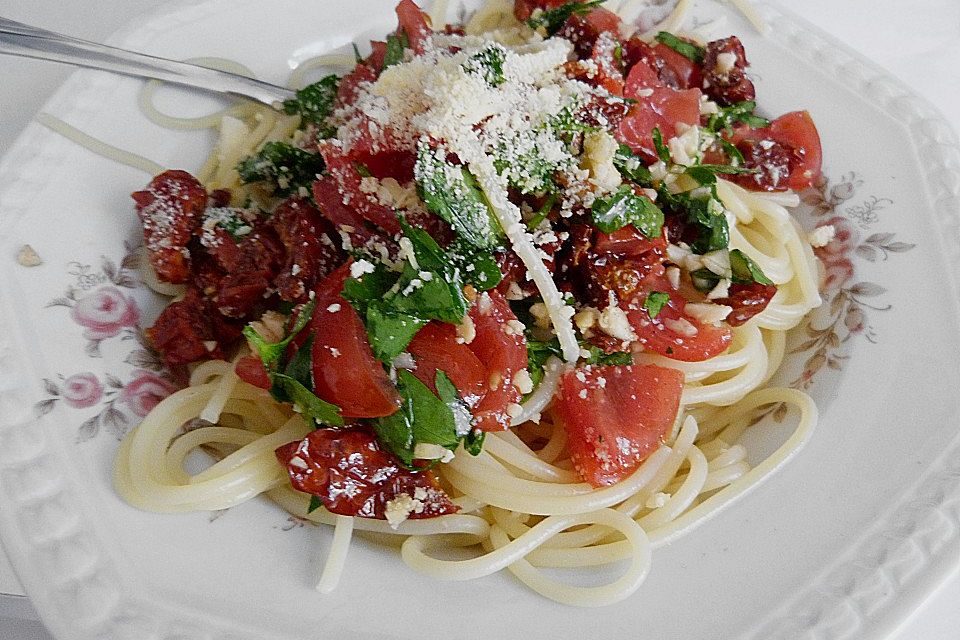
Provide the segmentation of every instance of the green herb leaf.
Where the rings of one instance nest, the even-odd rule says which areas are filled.
[[[505,82],[503,67],[506,57],[506,51],[500,44],[490,44],[471,56],[463,65],[464,70],[482,77],[487,84],[493,87],[497,87]]]
[[[203,228],[208,229],[211,223],[216,227],[225,230],[235,241],[239,242],[252,231],[251,222],[244,216],[245,210],[243,209],[231,207],[211,207],[206,209],[203,215]]]
[[[384,59],[383,68],[385,69],[396,64],[403,62],[404,56],[404,50],[409,47],[409,43],[407,35],[402,31],[396,35],[388,35],[386,39],[386,51]]]
[[[707,164],[700,164],[688,167],[686,173],[693,178],[703,186],[711,186],[716,184],[718,175],[740,175],[757,173],[759,169],[754,169],[729,165]]]
[[[494,288],[499,285],[503,278],[496,258],[493,253],[475,248],[458,239],[449,249],[448,255],[461,276],[464,283],[473,285],[479,291],[486,291]]]
[[[292,402],[302,414],[317,421],[318,423],[333,426],[342,426],[344,421],[340,414],[340,408],[319,398],[299,381],[285,374],[275,373],[270,376],[273,382],[274,394],[278,400]]]
[[[254,346],[268,373],[275,369],[283,356],[287,347],[293,339],[308,323],[312,317],[313,311],[317,300],[311,300],[305,304],[297,315],[296,321],[285,338],[279,342],[269,343],[250,325],[245,326],[242,333]]]
[[[426,144],[421,143],[418,147],[418,153],[414,172],[419,195],[426,205],[427,210],[449,223],[461,237],[475,247],[487,250],[501,245],[503,233],[473,175],[465,168],[452,165]]]
[[[657,291],[653,291],[648,294],[642,307],[647,310],[650,318],[652,319],[657,317],[664,306],[666,306],[670,299],[667,293]]]
[[[365,319],[365,325],[372,350],[375,356],[383,362],[390,362],[406,349],[410,342],[419,330],[429,322],[427,320],[408,313],[396,312],[388,302],[370,304],[366,310]]]
[[[657,155],[662,162],[669,164],[671,160],[671,154],[663,139],[662,134],[658,128],[654,128],[652,132],[652,138]]]
[[[374,427],[381,442],[409,466],[413,463],[414,450],[417,443],[437,444],[453,451],[459,445],[460,437],[457,433],[457,423],[453,410],[409,371],[401,369],[398,373],[397,387],[402,400],[400,409],[392,415],[374,421]],[[437,380],[443,379],[452,386],[445,374],[438,372]],[[445,393],[449,393],[449,389],[445,386]]]
[[[300,115],[303,120],[317,124],[324,125],[327,117],[331,114],[334,102],[336,98],[340,79],[335,75],[328,75],[319,81],[297,91],[294,99],[286,100],[283,105],[284,112],[290,115]]]
[[[464,438],[463,441],[464,449],[473,456],[476,456],[480,454],[485,438],[485,432],[476,429],[472,429]]]
[[[661,31],[656,35],[656,40],[694,62],[702,65],[706,52],[704,48],[692,43],[683,40],[667,32]]]
[[[315,495],[311,495],[310,502],[308,507],[307,514],[309,514],[318,509],[323,505],[322,501],[319,497]]]
[[[611,233],[629,224],[633,225],[645,235],[650,238],[660,237],[664,221],[663,213],[648,197],[637,195],[629,185],[621,185],[617,191],[605,197],[597,198],[592,205],[592,220],[597,228],[606,233]]]
[[[613,159],[613,163],[623,177],[625,177],[637,184],[644,187],[652,187],[652,177],[648,168],[639,157],[635,155],[629,147],[621,143]]]
[[[770,121],[754,114],[756,106],[755,101],[742,101],[726,107],[720,107],[717,113],[711,114],[707,121],[706,129],[717,135],[722,131],[732,132],[734,125],[740,122],[754,128],[763,128],[770,125]]]
[[[265,143],[261,150],[240,162],[236,168],[242,183],[266,182],[270,184],[277,195],[284,196],[297,192],[300,187],[309,187],[316,178],[325,168],[324,160],[319,153],[312,153],[283,142],[273,141]]]
[[[757,283],[767,285],[774,283],[764,274],[759,265],[739,249],[734,249],[730,251],[730,261],[732,274],[732,282],[740,284],[744,284]]]
[[[674,194],[662,185],[658,192],[658,202],[664,209],[681,216],[698,231],[698,237],[690,246],[695,253],[701,254],[728,247],[729,241],[729,230],[727,221],[713,186],[706,193],[693,196],[688,192]]]
[[[572,15],[584,15],[589,13],[593,10],[600,7],[604,0],[593,0],[589,2],[569,2],[553,9],[545,10],[541,13],[527,20],[527,25],[534,29],[544,28],[548,36],[554,35]]]

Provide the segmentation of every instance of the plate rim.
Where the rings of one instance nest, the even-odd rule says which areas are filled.
[[[838,638],[877,638],[893,632],[917,606],[960,566],[955,555],[960,545],[960,437],[955,437],[940,455],[870,527],[812,581],[746,633],[743,638],[793,638],[802,633]],[[854,83],[888,114],[910,129],[917,150],[934,159],[938,171],[924,174],[929,201],[944,212],[941,248],[955,274],[960,266],[960,149],[956,134],[937,109],[875,63],[783,7],[764,1],[759,4],[777,39],[791,44],[793,55],[816,62],[827,73]],[[65,597],[40,578],[35,554],[71,548],[82,556],[86,551],[75,538],[76,530],[29,539],[15,522],[11,508],[0,509],[0,532],[15,569],[43,620],[58,638],[108,637],[135,629],[139,638],[163,637],[167,632],[185,640],[211,637],[211,628],[184,622],[179,611],[178,624],[167,624],[168,606],[147,604],[118,590],[119,580],[105,579],[111,561],[109,553],[94,553],[94,561],[101,565],[89,567],[67,584],[68,589],[103,594],[99,626],[83,628],[61,613],[55,600]],[[29,429],[36,421],[28,409],[26,384],[0,391],[0,504],[41,507],[64,492],[63,483],[47,482],[24,492],[11,473],[51,463],[48,430]],[[197,5],[187,0],[173,0],[130,21],[107,40],[120,47],[184,21],[190,21],[231,3],[221,0],[208,0]],[[27,192],[41,180],[25,170],[44,158],[37,143],[49,134],[33,120],[0,160],[0,196],[6,200],[14,188]],[[82,116],[93,109],[80,106],[85,80],[92,72],[81,70],[71,75],[41,109],[54,109],[66,99],[72,104],[71,114]],[[21,354],[0,348],[0,370],[17,372]],[[0,311],[0,326],[8,326],[9,310]],[[253,0],[242,0],[241,4],[258,4]],[[956,279],[950,285],[956,296]]]

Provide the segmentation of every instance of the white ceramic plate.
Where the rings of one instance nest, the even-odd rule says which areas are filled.
[[[655,553],[653,571],[639,592],[619,605],[600,610],[571,609],[543,600],[503,574],[468,583],[438,583],[408,571],[395,553],[360,542],[352,548],[341,589],[329,597],[312,591],[316,532],[262,500],[220,514],[154,515],[127,507],[112,492],[109,473],[118,438],[167,387],[140,343],[139,333],[158,313],[159,301],[140,286],[128,255],[139,234],[128,195],[150,177],[100,158],[35,124],[29,128],[0,164],[0,257],[0,533],[17,571],[47,626],[62,639],[348,638],[480,637],[787,638],[878,638],[893,628],[960,560],[960,397],[960,341],[955,274],[960,272],[960,162],[955,135],[930,107],[883,74],[802,22],[765,7],[773,31],[763,39],[732,15],[728,29],[744,39],[757,78],[761,106],[771,115],[802,107],[811,111],[823,135],[828,183],[807,195],[807,226],[830,222],[843,232],[824,253],[831,279],[827,305],[813,320],[815,332],[801,338],[786,381],[808,386],[824,413],[818,431],[801,455],[762,487],[705,525]],[[299,61],[356,40],[380,37],[393,25],[391,1],[302,3],[292,0],[210,0],[146,17],[114,37],[112,43],[178,59],[211,54],[242,61],[267,80],[282,82]],[[86,71],[75,74],[44,109],[95,136],[171,167],[196,169],[213,141],[208,134],[170,132],[150,124],[136,109],[137,81]],[[172,91],[163,104],[195,115],[214,106],[212,100]],[[28,270],[13,259],[23,244],[33,245],[45,262]]]

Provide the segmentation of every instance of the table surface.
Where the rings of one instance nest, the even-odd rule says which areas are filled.
[[[876,61],[937,106],[955,127],[960,127],[960,75],[954,66],[960,58],[960,4],[955,0],[914,0],[906,13],[902,9],[907,3],[879,3],[872,0],[805,0],[802,4],[785,0],[770,0],[784,5]],[[99,42],[139,15],[165,4],[163,0],[80,0],[65,3],[61,0],[0,0],[0,16]],[[52,93],[70,75],[70,67],[23,59],[0,58],[3,81],[0,88],[0,154],[8,147]],[[890,640],[948,640],[957,638],[960,624],[960,575],[956,573],[926,601]],[[0,547],[0,638],[11,640],[52,640],[39,622],[4,553]]]

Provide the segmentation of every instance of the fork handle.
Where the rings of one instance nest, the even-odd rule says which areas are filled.
[[[274,108],[280,108],[283,101],[295,97],[294,91],[237,74],[147,55],[67,36],[0,17],[0,53],[59,62],[139,77],[157,79],[205,90],[253,99]]]

